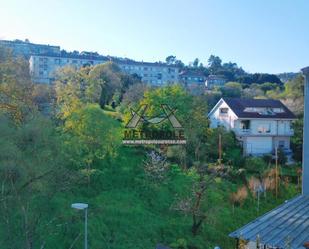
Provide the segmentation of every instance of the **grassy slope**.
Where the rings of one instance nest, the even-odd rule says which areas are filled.
[[[193,237],[191,233],[191,217],[175,211],[171,207],[175,201],[176,197],[186,197],[192,194],[192,183],[195,174],[191,172],[183,173],[177,165],[173,165],[166,180],[162,183],[158,184],[151,183],[145,176],[142,164],[145,157],[145,147],[136,148],[125,146],[121,146],[116,158],[97,163],[97,170],[91,179],[90,185],[81,184],[69,193],[59,193],[54,202],[55,211],[54,216],[59,218],[52,233],[48,234],[47,248],[53,248],[53,246],[64,248],[82,248],[83,238],[83,213],[70,209],[71,202],[89,202],[89,240],[90,248],[129,249],[153,249],[158,242],[167,245],[186,244],[192,246],[186,248],[213,248],[216,244],[223,248],[234,248],[235,241],[228,237],[229,233],[258,216],[278,205],[295,194],[295,187],[291,185],[277,201],[270,192],[265,200],[262,197],[259,214],[256,209],[256,200],[250,196],[241,207],[236,207],[234,211],[229,201],[230,192],[237,190],[237,184],[225,179],[217,179],[215,186],[208,191],[207,201],[211,207],[208,212],[208,217],[198,235]],[[71,245],[76,238],[75,244]]]
[[[197,237],[192,237],[190,230],[191,216],[185,216],[175,211],[170,208],[175,200],[175,196],[185,196],[190,193],[192,182],[192,175],[183,173],[174,165],[166,182],[159,185],[150,184],[145,177],[142,167],[143,153],[139,149],[131,148],[121,148],[118,157],[106,167],[102,174],[94,178],[89,188],[80,189],[71,196],[65,196],[66,207],[73,201],[87,201],[90,205],[89,221],[90,233],[89,237],[91,248],[111,248],[115,249],[152,248],[159,242],[170,245],[179,240],[187,241],[188,245],[193,245],[197,248],[211,248],[215,245],[219,245],[223,248],[233,248],[234,240],[229,238],[228,233],[251,220],[258,215],[256,208],[256,201],[250,197],[242,207],[236,207],[234,212],[228,201],[230,189],[235,188],[233,184],[225,180],[219,179],[214,189],[210,191],[208,198],[210,204],[216,208],[209,211],[209,218]],[[72,225],[68,230],[72,231],[64,238],[68,247],[71,243],[82,227],[81,218],[74,212],[68,210],[67,215],[71,217]],[[270,193],[266,200],[261,200],[261,214],[281,203],[295,194],[292,190],[276,201]],[[81,248],[82,236],[74,247]]]

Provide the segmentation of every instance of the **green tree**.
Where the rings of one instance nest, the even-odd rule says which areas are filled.
[[[71,188],[71,184],[74,180],[75,174],[67,170],[68,163],[66,158],[63,153],[62,141],[51,121],[38,115],[37,115],[25,121],[17,127],[9,119],[4,116],[0,116],[0,179],[2,188],[0,200],[1,207],[0,224],[1,237],[0,242],[0,248],[23,248],[30,249],[43,247],[51,234],[55,232],[55,224],[60,222],[55,212],[54,205],[55,195],[60,192]]]
[[[68,116],[64,124],[64,136],[66,140],[67,149],[70,155],[72,155],[72,162],[76,168],[84,171],[87,176],[89,181],[92,173],[92,169],[96,166],[102,167],[100,163],[105,159],[114,157],[120,142],[119,138],[120,138],[117,121],[105,114],[98,105],[89,104],[77,110],[76,110]]]
[[[240,97],[242,93],[242,87],[240,83],[236,82],[229,82],[224,85],[224,86],[220,88],[220,90],[222,93],[222,97],[231,97],[235,98],[236,97]]]
[[[28,116],[32,114],[36,110],[33,100],[32,91],[33,93],[33,85],[30,78],[29,69],[27,61],[21,58],[17,58],[13,57],[11,53],[7,50],[1,47],[0,48],[0,112],[4,112],[12,117],[16,123],[20,124],[26,120]]]
[[[165,62],[166,60],[167,65],[171,65],[175,64],[176,60],[176,56],[172,55],[168,56],[167,55]]]
[[[211,73],[212,74],[216,74],[216,73],[220,68],[221,70],[222,64],[221,66],[222,60],[217,56],[211,55],[208,60],[208,66]]]

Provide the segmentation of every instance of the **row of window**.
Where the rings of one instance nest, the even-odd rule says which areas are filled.
[[[125,70],[130,70],[147,71],[164,71],[170,73],[177,73],[178,71],[177,69],[171,68],[154,67],[144,67],[140,66],[126,65],[121,65],[120,67]]]
[[[139,76],[144,77],[152,77],[150,78],[154,77],[158,79],[162,79],[162,74],[160,73],[158,74],[142,74]],[[175,77],[176,76],[172,75],[168,78],[173,79],[175,79]]]
[[[199,81],[203,81],[206,80],[202,77],[184,77],[185,80],[192,80]]]
[[[42,63],[44,63],[45,64],[49,62],[53,62],[54,64],[59,65],[62,63],[64,64],[68,63],[84,65],[82,64],[89,64],[93,65],[95,62],[92,60],[82,60],[72,59],[74,60],[66,59],[55,58],[53,59],[45,57],[40,57],[39,60],[40,65]],[[35,56],[34,59],[35,60],[36,60]]]

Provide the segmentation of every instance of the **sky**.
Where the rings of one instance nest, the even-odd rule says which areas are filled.
[[[96,51],[104,55],[110,55],[130,58],[142,61],[164,61],[168,55],[175,55],[186,64],[198,57],[205,66],[210,55],[217,55],[225,62],[233,61],[250,73],[261,72],[270,73],[297,72],[302,68],[309,65],[309,0],[86,0],[0,0],[0,39],[28,39],[34,43],[58,45],[67,50]]]

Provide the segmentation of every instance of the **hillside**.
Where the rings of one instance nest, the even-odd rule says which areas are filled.
[[[289,168],[282,165],[278,198],[275,194],[274,165],[269,157],[261,158],[243,157],[234,134],[221,128],[210,129],[206,115],[211,96],[192,96],[178,84],[157,88],[150,88],[122,73],[112,63],[108,63],[80,69],[66,68],[59,72],[56,83],[51,87],[32,84],[25,61],[13,58],[4,51],[0,51],[0,109],[0,175],[1,183],[0,248],[6,249],[63,248],[83,248],[83,213],[71,208],[73,202],[84,202],[89,204],[89,248],[132,249],[151,249],[160,243],[175,249],[196,249],[213,248],[216,244],[223,248],[234,248],[235,241],[227,236],[230,232],[299,193],[297,166]],[[177,117],[184,127],[187,144],[171,146],[125,146],[121,144],[125,125],[131,114],[130,109],[142,105],[150,105],[147,115],[158,116],[162,103],[171,105],[177,109]],[[259,207],[254,184],[267,183],[267,190],[260,197]],[[218,161],[218,136],[222,137],[222,161]],[[163,123],[159,128],[169,132],[170,127]],[[45,111],[41,111],[42,103],[49,103]],[[285,96],[294,95],[293,91],[287,91]]]

